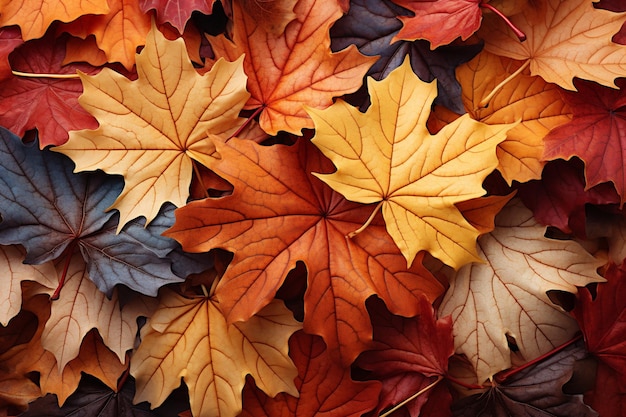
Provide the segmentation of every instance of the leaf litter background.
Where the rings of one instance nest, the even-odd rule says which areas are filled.
[[[626,414],[625,325],[626,239],[622,78],[626,73],[626,46],[622,46],[626,7],[620,1],[394,0],[333,0],[61,1],[0,1],[0,263],[0,415],[223,416],[492,416],[620,416]]]

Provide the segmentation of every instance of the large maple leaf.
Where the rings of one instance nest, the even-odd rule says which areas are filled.
[[[198,417],[220,416],[225,417],[234,417],[242,411],[241,397],[247,373],[252,375],[257,386],[272,397],[283,391],[297,396],[297,390],[293,381],[298,372],[288,355],[288,338],[301,327],[281,301],[274,301],[256,315],[243,323],[228,324],[220,311],[216,300],[208,298],[186,298],[169,291],[162,294],[159,307],[142,332],[142,342],[133,355],[130,369],[137,382],[136,402],[147,401],[154,407],[159,406],[180,383],[182,377],[188,387],[192,414]]]
[[[439,309],[439,315],[452,315],[456,352],[465,354],[475,368],[479,384],[491,377],[496,373],[511,366],[511,351],[507,337],[513,338],[521,356],[526,360],[534,359],[570,339],[578,330],[576,323],[564,310],[550,301],[546,291],[554,290],[576,293],[577,287],[604,280],[595,271],[603,262],[597,260],[576,242],[548,239],[544,237],[545,229],[534,220],[531,212],[517,200],[513,200],[497,217],[494,231],[480,238],[478,244],[484,262],[467,265],[457,272]]]
[[[108,0],[110,10],[105,14],[84,14],[74,22],[62,26],[58,29],[84,39],[90,35],[94,35],[99,48],[103,50],[109,62],[120,62],[128,71],[133,69],[137,47],[145,44],[147,35],[150,29],[150,17],[141,10],[137,1],[129,0]]]
[[[37,74],[49,74],[65,76],[75,75],[77,70],[93,74],[97,69],[85,64],[63,65],[67,36],[57,39],[51,34],[47,34],[44,38],[28,42],[16,50],[11,57],[13,69],[25,73],[25,76],[14,76],[0,82],[0,124],[18,135],[22,136],[27,130],[38,128],[41,147],[60,145],[68,140],[68,131],[74,129],[97,128],[97,121],[78,104],[78,98],[82,91],[82,86],[79,79],[64,79],[49,77],[38,78]]]
[[[382,81],[367,80],[372,103],[364,114],[340,100],[325,110],[308,110],[315,123],[316,133],[312,141],[337,167],[337,173],[318,176],[349,200],[367,204],[380,202],[388,231],[404,255],[409,266],[419,250],[426,250],[445,263],[455,268],[477,259],[475,242],[479,232],[467,222],[454,204],[483,195],[482,181],[497,165],[495,149],[513,125],[487,125],[474,121],[467,115],[461,117],[433,136],[427,131],[426,124],[432,102],[436,94],[436,84],[422,82],[412,71],[407,58],[403,64]]]
[[[371,341],[371,325],[365,306],[366,299],[377,293],[395,314],[414,315],[419,312],[418,300],[422,293],[432,300],[442,293],[442,286],[421,264],[421,256],[410,269],[378,218],[363,232],[353,239],[347,239],[346,235],[365,222],[372,208],[347,201],[312,175],[310,171],[327,172],[333,167],[309,141],[299,142],[290,147],[280,145],[261,147],[252,142],[233,139],[226,144],[217,146],[222,159],[214,166],[215,171],[234,186],[233,195],[219,199],[207,199],[190,203],[176,212],[177,222],[165,234],[179,241],[187,252],[204,252],[214,248],[222,248],[235,253],[233,259],[217,287],[215,295],[229,323],[246,320],[270,302],[297,261],[302,259],[308,271],[308,286],[304,298],[304,329],[309,333],[321,335],[336,358],[348,366]]]
[[[565,93],[565,99],[573,109],[574,115],[572,121],[551,131],[545,138],[544,158],[551,160],[560,158],[567,159],[577,156],[585,163],[585,186],[586,190],[600,183],[612,181],[621,199],[621,206],[626,202],[626,154],[623,150],[626,146],[626,141],[622,133],[626,127],[625,113],[626,95],[623,91],[600,86],[594,83],[578,80],[574,83],[579,92]],[[620,81],[618,86],[625,87],[625,83]]]
[[[178,206],[184,205],[188,199],[194,160],[210,166],[215,145],[206,135],[223,135],[225,140],[244,121],[237,116],[249,96],[245,89],[245,76],[240,61],[232,63],[221,60],[204,77],[198,74],[186,54],[183,39],[169,41],[153,26],[145,47],[137,59],[138,80],[132,81],[107,68],[94,77],[81,75],[85,91],[78,102],[98,119],[100,126],[97,130],[72,131],[68,143],[53,149],[72,157],[78,171],[101,169],[107,173],[124,175],[126,184],[123,192],[111,207],[120,210],[120,228],[136,216],[145,216],[148,222],[152,221],[167,200]]]
[[[366,0],[352,0],[348,13],[336,22],[331,28],[331,48],[337,51],[355,43],[360,52],[368,56],[378,56],[377,60],[367,72],[367,76],[380,81],[402,63],[406,55],[410,56],[412,69],[423,81],[430,82],[436,79],[439,94],[435,99],[435,104],[440,104],[458,113],[464,112],[461,100],[461,88],[454,72],[456,66],[471,59],[482,48],[482,44],[445,46],[434,51],[429,48],[428,42],[424,41],[409,42],[405,41],[390,42],[402,25],[396,16],[410,13],[388,0],[374,2]],[[347,97],[347,101],[363,109],[369,105],[369,98],[365,84],[357,92]]]
[[[375,407],[380,389],[380,383],[372,381],[352,381],[349,368],[338,367],[329,354],[321,338],[298,331],[290,340],[290,355],[298,369],[298,376],[294,382],[299,394],[298,398],[282,393],[272,399],[251,384],[246,384],[243,393],[243,401],[244,407],[241,417],[279,417],[287,415],[294,417],[328,417],[332,416],[353,417],[358,417]]]
[[[583,347],[580,343],[568,347],[533,366],[521,370],[501,383],[493,383],[487,392],[466,397],[453,405],[452,409],[455,417],[525,416],[538,417],[597,417],[597,413],[583,403],[579,395],[570,395],[563,392],[563,387],[572,377],[575,361],[582,359],[587,355]]]
[[[532,75],[539,75],[549,82],[555,83],[568,90],[572,90],[576,88],[573,82],[574,77],[595,81],[606,86],[615,87],[614,79],[623,76],[626,71],[626,46],[611,42],[612,36],[618,32],[625,18],[623,13],[615,13],[593,7],[593,3],[586,0],[540,0],[525,8],[521,13],[511,16],[511,21],[528,36],[526,42],[520,42],[503,20],[495,16],[485,16],[478,35],[485,40],[485,49],[493,53],[515,59],[526,61]]]
[[[621,265],[609,264],[604,275],[608,282],[597,286],[595,298],[588,290],[581,291],[580,302],[573,311],[584,335],[587,348],[600,362],[596,382],[596,388],[589,396],[590,404],[604,416],[610,417],[620,415],[616,409],[626,410],[626,405],[623,399],[626,393],[626,327],[626,263],[622,261]],[[608,381],[614,381],[614,386],[608,388]]]
[[[356,90],[362,85],[362,78],[376,58],[362,56],[354,46],[333,54],[330,49],[329,26],[343,14],[336,1],[318,0],[299,0],[294,9],[297,18],[286,26],[284,33],[276,34],[266,31],[255,18],[242,11],[239,2],[233,3],[234,24],[233,43],[223,36],[210,38],[211,46],[217,57],[226,57],[231,61],[245,53],[244,68],[249,78],[247,87],[252,95],[245,108],[260,110],[260,126],[269,134],[274,135],[281,130],[297,134],[304,128],[312,128],[313,124],[304,109],[304,105],[317,108],[324,108],[332,104],[333,98]]]
[[[64,22],[70,22],[85,14],[92,14],[96,15],[109,12],[109,7],[106,0],[55,0],[51,1],[45,0],[37,0],[33,1],[27,0],[2,0],[0,3],[0,27],[12,25],[16,25],[20,26],[22,37],[25,41],[41,37],[45,33],[52,22],[56,20]]]
[[[158,288],[168,283],[183,281],[183,277],[207,268],[182,254],[176,242],[171,239],[161,236],[161,232],[173,223],[173,206],[166,207],[153,223],[147,227],[142,222],[132,221],[121,233],[116,233],[118,218],[117,213],[104,211],[118,195],[122,187],[121,180],[101,173],[83,174],[73,174],[71,161],[62,155],[45,150],[39,150],[36,141],[30,144],[23,144],[18,137],[0,127],[0,177],[0,211],[2,218],[0,225],[0,244],[22,244],[26,250],[25,263],[39,264],[59,258],[64,254],[69,257],[77,247],[88,265],[89,277],[102,291],[110,294],[116,284],[123,284],[148,295],[156,295]],[[176,274],[171,270],[174,263]]]
[[[435,311],[428,301],[421,299],[421,313],[418,317],[405,318],[390,314],[380,302],[370,304],[369,310],[372,317],[375,344],[373,348],[361,354],[355,364],[371,372],[370,378],[379,380],[384,384],[376,413],[401,403],[432,384],[437,383],[447,374],[448,358],[455,352],[452,334],[452,321],[449,316],[436,320]],[[424,405],[432,395],[437,407],[445,410],[451,404],[452,398],[446,387],[438,386],[432,391],[427,391],[406,405],[406,416],[417,416]]]
[[[560,88],[544,81],[541,77],[528,75],[523,73],[517,76],[515,82],[507,83],[485,105],[483,101],[496,86],[519,68],[519,62],[484,51],[471,61],[458,67],[456,73],[461,84],[463,103],[466,111],[476,120],[489,124],[511,123],[520,120],[519,124],[507,132],[506,140],[498,145],[497,154],[499,163],[498,168],[505,180],[510,184],[514,181],[523,182],[539,178],[545,163],[543,159],[543,140],[550,130],[571,120],[571,110],[569,105],[563,101]]]

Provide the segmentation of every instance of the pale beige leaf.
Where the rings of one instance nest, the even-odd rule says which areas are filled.
[[[150,298],[139,295],[135,296],[121,308],[116,288],[113,292],[111,299],[107,298],[87,276],[87,267],[80,254],[75,254],[71,261],[59,299],[52,302],[51,316],[46,324],[41,338],[43,347],[55,355],[58,364],[59,372],[63,370],[67,363],[78,356],[82,340],[92,328],[96,328],[100,334],[106,346],[110,348],[118,357],[120,361],[124,363],[127,350],[132,349],[134,344],[137,331],[137,316],[150,316],[151,310],[154,306]],[[59,265],[59,276],[63,265]]]
[[[615,87],[614,79],[626,75],[626,47],[612,42],[613,35],[617,33],[626,19],[626,14],[612,12],[595,8],[590,0],[538,0],[532,2],[531,6],[525,7],[522,12],[511,17],[511,21],[527,35],[526,42],[520,42],[503,20],[495,15],[485,15],[478,35],[485,40],[485,49],[489,52],[519,60],[530,60],[531,75],[539,75],[549,82],[555,83],[566,89],[575,90],[573,82],[574,77],[595,81],[603,85]]]
[[[467,265],[460,269],[454,278],[439,309],[439,316],[452,315],[456,353],[465,354],[475,368],[479,382],[483,382],[498,372],[511,366],[511,351],[507,342],[507,335],[514,338],[519,348],[518,354],[527,360],[533,359],[570,339],[578,330],[576,322],[568,313],[550,301],[546,291],[555,290],[577,293],[577,287],[604,280],[595,271],[602,263],[589,254],[577,242],[548,239],[544,237],[545,228],[535,221],[530,211],[516,199],[497,216],[495,231],[480,238],[478,244],[481,255],[485,262]]]
[[[299,395],[293,381],[297,374],[297,370],[288,355],[288,338],[302,326],[293,319],[291,312],[279,301],[274,301],[245,323],[227,324],[223,315],[213,300],[204,298],[188,299],[168,291],[162,294],[161,305],[142,332],[142,342],[134,354],[131,363],[131,372],[137,383],[135,402],[148,401],[154,407],[159,406],[179,384],[182,377],[189,389],[192,414],[196,417],[235,417],[242,411],[241,394],[247,373],[252,375],[258,387],[274,397],[279,391]]]
[[[40,265],[28,265],[22,263],[25,256],[25,250],[20,246],[15,245],[11,246],[0,246],[0,270],[4,275],[0,281],[0,324],[5,327],[11,319],[21,311],[22,299],[21,281],[34,281],[47,288],[54,289],[56,285],[56,272],[52,263],[47,263]]]

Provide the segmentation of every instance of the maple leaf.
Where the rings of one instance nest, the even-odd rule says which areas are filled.
[[[579,302],[573,311],[584,335],[587,350],[600,360],[596,382],[596,388],[592,394],[590,404],[603,415],[610,416],[614,413],[601,413],[611,411],[619,401],[622,411],[626,406],[623,401],[618,399],[626,394],[626,381],[624,370],[626,366],[625,340],[626,330],[626,304],[623,299],[626,292],[626,261],[618,265],[610,262],[605,272],[606,283],[598,284],[594,298],[588,290],[581,291]],[[607,380],[615,381],[614,386],[605,393],[608,387]]]
[[[442,105],[458,113],[464,113],[461,97],[461,88],[455,76],[454,70],[456,66],[471,59],[482,48],[482,44],[441,47],[434,51],[430,50],[428,42],[424,41],[408,42],[404,41],[390,42],[402,25],[396,16],[410,13],[388,0],[376,2],[364,0],[352,0],[348,13],[336,22],[331,29],[331,48],[336,51],[355,43],[360,52],[368,56],[379,56],[377,60],[368,71],[366,75],[377,80],[383,79],[394,69],[401,65],[406,55],[410,56],[412,69],[423,81],[430,82],[437,79],[438,94],[434,103]],[[357,92],[346,97],[346,101],[359,106],[363,111],[369,104],[369,97],[367,93],[367,86],[363,85]]]
[[[0,225],[0,245],[22,244],[26,250],[25,263],[40,264],[72,253],[77,246],[88,265],[90,279],[104,292],[110,294],[116,284],[124,284],[147,295],[156,295],[158,288],[168,283],[179,282],[188,274],[206,269],[201,260],[187,257],[180,253],[180,246],[171,239],[161,236],[161,232],[173,224],[173,206],[166,207],[152,225],[146,227],[143,222],[133,221],[120,233],[116,233],[118,217],[116,213],[104,211],[117,196],[122,188],[121,179],[100,173],[86,174],[73,174],[71,161],[64,156],[47,150],[39,150],[36,143],[23,144],[17,136],[0,127],[0,176],[0,211],[2,218]],[[176,267],[172,273],[172,264],[184,261],[180,267]]]
[[[142,342],[134,353],[130,369],[137,382],[135,402],[148,401],[154,407],[159,406],[180,383],[182,377],[189,390],[191,408],[193,416],[237,416],[241,411],[241,394],[247,373],[253,376],[258,387],[272,396],[284,391],[297,396],[297,390],[292,381],[298,373],[287,352],[287,339],[302,325],[293,319],[291,312],[279,301],[272,302],[255,316],[243,323],[227,324],[215,300],[207,298],[187,299],[168,290],[162,294],[159,307],[142,331]]]
[[[127,70],[131,71],[135,63],[136,48],[145,44],[147,35],[150,29],[150,17],[141,10],[137,1],[127,0],[108,0],[109,10],[104,14],[84,14],[78,19],[71,23],[60,26],[59,30],[84,39],[90,35],[94,35],[99,48],[104,51],[109,62],[120,62]]]
[[[82,85],[78,79],[35,78],[28,75],[44,74],[73,75],[79,70],[88,73],[94,73],[96,69],[84,64],[63,65],[62,61],[65,54],[66,37],[57,40],[49,33],[44,38],[28,42],[13,52],[11,61],[15,70],[26,73],[25,76],[14,76],[0,82],[0,124],[21,136],[28,130],[37,128],[40,136],[40,146],[59,145],[67,141],[69,129],[97,128],[97,121],[78,104],[78,98],[82,91]]]
[[[510,123],[519,120],[519,124],[507,132],[506,140],[498,145],[497,154],[499,162],[498,169],[509,185],[514,181],[523,182],[540,178],[543,166],[543,140],[550,130],[571,120],[571,110],[569,105],[563,101],[560,90],[556,85],[547,83],[540,77],[528,75],[524,73],[517,76],[514,83],[508,83],[498,90],[485,107],[483,101],[496,86],[519,68],[519,62],[483,51],[471,61],[458,67],[456,72],[461,86],[464,107],[471,117],[486,124]]]
[[[2,12],[0,16],[0,27],[4,26],[17,25],[20,27],[21,33],[24,40],[39,38],[44,34],[53,21],[70,22],[85,14],[92,14],[97,15],[109,12],[109,7],[106,0],[82,0],[78,1],[68,0],[55,0],[51,1],[43,0],[28,1],[2,0],[0,3],[0,9]]]
[[[242,6],[237,2],[233,3],[234,24],[233,43],[223,36],[209,38],[215,57],[225,57],[230,60],[245,54],[244,68],[248,78],[248,90],[251,95],[245,108],[260,110],[259,123],[263,130],[273,136],[280,130],[300,135],[303,128],[313,128],[313,124],[303,106],[324,108],[332,104],[333,98],[357,90],[361,85],[363,75],[376,59],[363,56],[354,46],[332,54],[328,29],[342,14],[340,6],[335,2],[320,0],[299,0],[294,9],[297,18],[288,25],[283,33],[277,35],[266,31],[255,18],[242,11]]]
[[[393,2],[413,12],[415,16],[400,16],[399,18],[403,24],[402,28],[392,41],[400,39],[405,40],[425,39],[431,42],[431,50],[450,43],[460,36],[462,40],[468,39],[480,26],[482,15],[480,8],[482,0],[449,0],[431,1],[409,0],[393,0]]]
[[[373,381],[352,381],[349,368],[336,367],[321,338],[298,331],[292,337],[289,342],[289,352],[298,370],[298,375],[295,381],[295,385],[299,394],[298,399],[282,392],[272,399],[248,382],[243,390],[243,410],[242,417],[278,417],[288,415],[294,417],[311,417],[334,416],[357,417],[375,407],[380,389],[380,383]]]
[[[517,416],[550,417],[594,417],[598,415],[581,401],[580,396],[563,394],[563,386],[572,376],[574,362],[585,357],[586,353],[583,346],[579,343],[568,347],[533,366],[523,369],[502,383],[495,383],[486,393],[469,396],[453,404],[452,410],[455,417]]]
[[[564,161],[559,159],[551,162],[544,168],[541,181],[532,181],[520,185],[519,195],[526,206],[532,210],[535,218],[542,224],[554,226],[566,233],[574,233],[578,236],[585,237],[588,222],[586,208],[588,204],[601,205],[618,203],[620,200],[613,187],[607,182],[585,190],[585,183],[582,172],[582,165],[579,160]]]
[[[241,5],[241,10],[258,22],[266,32],[276,35],[283,33],[287,25],[297,17],[294,11],[294,7],[298,0],[234,0]],[[227,16],[232,19],[233,13],[232,0],[227,0],[223,2],[224,10]]]
[[[15,26],[0,28],[0,81],[11,77],[11,66],[9,60],[9,55],[15,48],[23,43],[23,41],[21,37],[19,28]]]
[[[475,228],[482,234],[491,232],[495,226],[495,217],[502,209],[513,197],[516,193],[515,191],[505,196],[492,195],[469,200],[457,203],[456,206],[462,213],[464,218]]]
[[[383,384],[381,398],[375,411],[376,415],[388,407],[397,405],[433,383],[437,383],[447,373],[448,359],[454,352],[452,332],[452,321],[449,316],[436,321],[434,309],[427,300],[421,299],[421,312],[418,317],[406,318],[390,314],[381,302],[371,304],[369,309],[373,324],[375,345],[372,349],[362,353],[356,361],[357,365],[372,372],[370,378],[380,380]],[[427,391],[406,405],[408,414],[417,416],[424,405],[435,391]],[[451,403],[452,397],[444,386],[438,396],[438,407],[444,408]]]
[[[0,246],[0,269],[7,272],[8,277],[0,281],[0,293],[5,295],[0,303],[0,325],[7,326],[8,322],[20,312],[22,301],[22,296],[21,281],[35,281],[48,288],[54,288],[56,284],[55,280],[56,272],[53,265],[49,263],[45,263],[41,265],[29,265],[22,263],[24,256],[24,250],[19,246]]]
[[[183,39],[169,41],[153,26],[145,47],[137,59],[138,80],[131,81],[111,70],[105,69],[93,77],[81,75],[85,91],[79,100],[82,105],[99,120],[101,126],[95,130],[72,131],[68,143],[53,149],[70,156],[76,165],[76,171],[100,169],[110,174],[123,174],[126,184],[122,193],[111,207],[120,210],[119,230],[129,221],[138,216],[145,216],[148,223],[154,219],[163,203],[169,201],[178,206],[184,205],[188,198],[194,160],[206,165],[211,164],[214,145],[206,134],[230,136],[243,121],[237,115],[248,98],[241,61],[233,62],[219,61],[209,73],[202,76],[197,73],[186,54]]]
[[[551,160],[559,158],[569,159],[577,155],[585,164],[585,191],[600,183],[612,181],[621,199],[620,206],[626,202],[626,171],[624,167],[626,160],[623,150],[625,145],[623,137],[619,132],[626,127],[626,123],[623,119],[626,96],[622,91],[600,86],[594,83],[578,80],[574,83],[579,93],[565,93],[564,98],[573,109],[574,115],[570,122],[554,129],[545,138],[544,158]],[[620,81],[618,86],[625,87],[624,81]]]
[[[603,262],[597,260],[574,241],[563,241],[544,238],[545,229],[534,220],[531,212],[517,200],[513,200],[496,218],[496,227],[492,233],[480,237],[478,244],[484,262],[467,265],[459,270],[452,281],[439,309],[439,315],[452,315],[456,352],[465,354],[476,370],[478,383],[481,383],[498,372],[511,366],[511,353],[507,336],[513,338],[521,356],[526,360],[534,359],[570,339],[578,329],[574,320],[562,309],[550,301],[546,291],[555,290],[576,293],[577,287],[604,280],[595,271]]]
[[[192,12],[197,11],[204,14],[211,15],[215,0],[173,0],[139,0],[139,8],[145,13],[152,9],[156,10],[156,15],[157,23],[161,25],[167,22],[177,29],[179,33],[184,33],[186,22],[191,18]]]
[[[612,42],[611,38],[620,28],[624,20],[624,15],[594,8],[593,3],[585,0],[576,0],[564,2],[559,0],[543,0],[530,7],[525,7],[521,13],[511,16],[511,21],[527,35],[527,41],[522,43],[502,20],[495,16],[485,16],[478,35],[485,40],[485,49],[490,52],[518,60],[526,61],[532,75],[537,75],[568,90],[575,90],[574,77],[595,81],[606,86],[615,87],[614,79],[623,76],[626,70],[626,47]]]
[[[336,173],[317,176],[349,200],[366,204],[380,202],[388,230],[410,266],[419,250],[425,250],[454,268],[477,259],[475,244],[478,233],[463,217],[453,204],[483,195],[482,181],[498,165],[494,149],[504,138],[506,133],[513,125],[487,125],[474,121],[466,114],[440,131],[437,135],[431,136],[426,127],[430,106],[436,93],[436,85],[422,82],[411,70],[408,59],[385,79],[378,82],[368,78],[368,88],[372,97],[372,104],[364,114],[340,100],[324,111],[308,109],[315,123],[316,133],[312,141],[338,168]]]
[[[395,314],[414,315],[419,312],[418,298],[423,294],[432,301],[443,291],[442,285],[421,264],[421,254],[411,268],[407,268],[406,261],[389,236],[379,218],[354,239],[346,239],[346,234],[365,222],[372,208],[349,202],[311,175],[310,171],[327,172],[333,167],[309,141],[300,141],[289,147],[282,145],[264,147],[234,138],[224,145],[218,144],[218,151],[223,158],[213,166],[216,172],[235,187],[232,195],[219,199],[207,199],[190,203],[176,211],[176,224],[164,234],[178,240],[188,252],[205,252],[217,247],[235,253],[232,260],[216,288],[215,296],[229,323],[245,321],[270,302],[297,261],[302,260],[308,271],[308,284],[304,299],[304,328],[308,333],[321,335],[337,360],[348,366],[371,341],[371,324],[365,308],[365,299],[377,293]]]

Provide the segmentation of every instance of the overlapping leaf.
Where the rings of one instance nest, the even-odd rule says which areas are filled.
[[[362,77],[376,59],[362,56],[354,46],[333,54],[330,49],[329,26],[343,14],[336,1],[316,0],[299,0],[294,8],[297,18],[286,27],[284,33],[275,34],[267,31],[257,19],[244,12],[239,2],[233,3],[234,31],[231,42],[224,36],[210,38],[211,46],[217,57],[224,57],[233,60],[245,53],[244,67],[248,78],[248,88],[251,97],[245,108],[261,109],[259,123],[270,136],[281,130],[297,134],[304,128],[312,128],[313,124],[303,107],[325,108],[331,104],[334,97],[357,90],[362,85]]]
[[[10,27],[0,28],[0,81],[11,77],[11,68],[9,60],[9,54],[18,46],[24,42],[21,37],[19,28],[15,26]]]
[[[67,38],[56,39],[50,34],[43,38],[28,42],[12,54],[13,69],[25,73],[27,76],[13,76],[0,83],[0,124],[18,135],[22,136],[28,130],[38,128],[41,147],[64,144],[68,139],[68,131],[74,129],[93,128],[97,127],[97,121],[78,104],[78,98],[82,91],[82,85],[78,79],[34,78],[37,74],[50,74],[64,76],[75,75],[77,70],[92,74],[97,70],[89,65],[82,64],[62,65]]]
[[[351,0],[349,12],[331,27],[331,49],[338,50],[345,48],[352,44],[356,45],[362,54],[379,57],[366,74],[377,81],[387,77],[391,71],[400,66],[406,55],[410,56],[412,69],[423,81],[430,82],[437,79],[438,94],[434,103],[442,105],[458,113],[465,113],[461,100],[461,89],[454,72],[456,66],[471,59],[483,47],[480,43],[468,45],[453,45],[441,47],[434,51],[429,48],[428,42],[419,40],[414,42],[400,41],[392,42],[393,37],[397,34],[402,24],[396,17],[410,13],[388,0],[374,2],[365,0]],[[353,96],[348,96],[347,101],[363,109],[369,105],[369,97],[367,93],[367,86],[363,85]],[[365,26],[362,22],[369,22]]]
[[[77,171],[101,169],[108,173],[124,175],[126,185],[123,192],[112,206],[120,211],[119,231],[128,221],[138,216],[145,216],[148,222],[153,220],[164,203],[169,201],[178,206],[184,205],[188,198],[194,160],[206,165],[211,163],[214,145],[207,135],[222,135],[226,140],[244,121],[237,116],[249,95],[245,90],[245,78],[240,61],[232,63],[221,61],[216,64],[211,72],[202,76],[197,73],[188,57],[182,40],[169,41],[153,26],[147,45],[138,57],[137,67],[139,78],[135,81],[130,81],[114,71],[105,69],[94,77],[81,75],[85,90],[79,101],[101,124],[97,130],[84,130],[71,132],[69,142],[54,149],[69,156],[75,161]]]
[[[299,330],[290,340],[290,353],[298,369],[298,376],[294,382],[299,394],[298,398],[282,393],[272,399],[250,384],[246,384],[243,394],[244,409],[241,417],[279,417],[288,415],[294,417],[328,417],[332,416],[359,417],[365,412],[372,410],[376,404],[380,387],[379,382],[369,381],[356,381],[352,380],[349,369],[337,367],[328,352],[321,338],[309,335]]]
[[[614,79],[623,76],[626,72],[626,46],[612,43],[612,36],[619,31],[624,19],[624,14],[611,12],[593,7],[593,3],[585,0],[562,1],[558,0],[541,0],[532,6],[524,8],[522,13],[511,16],[511,21],[527,35],[527,40],[521,43],[503,20],[496,16],[485,16],[478,35],[485,40],[485,49],[493,53],[529,63],[531,75],[539,75],[548,82],[555,83],[568,90],[575,90],[574,77],[594,81],[606,86],[615,87]]]
[[[64,253],[69,257],[75,246],[79,248],[87,264],[90,278],[102,291],[110,294],[116,284],[123,284],[148,295],[156,295],[158,288],[168,283],[183,281],[172,270],[173,259],[181,256],[174,253],[180,249],[173,240],[160,236],[161,232],[173,223],[173,207],[169,207],[153,225],[146,228],[143,222],[133,221],[122,233],[116,234],[118,216],[113,212],[104,212],[122,189],[121,179],[100,173],[86,174],[73,174],[71,161],[64,156],[47,150],[39,150],[36,142],[24,145],[18,137],[2,128],[0,146],[0,213],[2,217],[0,224],[0,243],[5,245],[20,244],[26,248],[25,263],[40,264],[59,258]],[[206,268],[199,263],[187,260],[178,273],[182,277]],[[173,258],[166,258],[170,253]]]
[[[462,96],[465,109],[474,119],[487,124],[521,122],[507,133],[506,140],[498,145],[497,154],[499,163],[498,168],[505,180],[510,184],[514,181],[523,182],[540,178],[543,166],[543,140],[550,130],[571,120],[571,108],[562,98],[560,89],[553,84],[549,84],[539,77],[522,73],[515,78],[515,82],[506,83],[487,103],[483,103],[493,89],[519,68],[520,63],[484,51],[471,61],[458,67],[457,73],[463,92]]]
[[[563,309],[550,301],[546,291],[555,290],[576,293],[577,287],[604,280],[595,271],[603,262],[594,258],[576,242],[555,240],[544,238],[545,229],[533,219],[532,213],[517,200],[502,211],[497,219],[494,231],[479,238],[478,245],[484,262],[467,265],[457,272],[439,309],[439,315],[452,315],[456,353],[464,353],[476,369],[478,383],[482,383],[496,373],[511,366],[511,353],[508,337],[512,338],[521,356],[527,361],[536,358],[570,339],[578,330],[576,323]]]
[[[364,114],[341,101],[322,111],[309,109],[315,123],[316,132],[313,142],[337,167],[337,173],[318,176],[325,182],[350,200],[366,204],[381,202],[387,229],[410,265],[420,250],[426,250],[445,263],[455,268],[477,259],[475,244],[478,233],[462,216],[454,204],[483,195],[482,181],[497,165],[495,149],[512,125],[487,125],[474,121],[466,114],[433,136],[427,130],[426,123],[436,91],[436,85],[422,82],[411,70],[408,60],[380,82],[367,79],[373,103]]]
[[[386,302],[392,312],[409,316],[419,313],[418,299],[423,294],[432,301],[442,292],[442,286],[421,264],[421,254],[411,268],[407,268],[406,261],[385,230],[380,218],[375,219],[365,231],[350,240],[346,236],[365,222],[372,208],[347,201],[309,173],[332,170],[330,162],[309,142],[299,142],[290,147],[279,145],[263,148],[251,142],[234,139],[217,148],[222,157],[213,169],[234,186],[233,195],[219,199],[209,199],[190,203],[176,212],[176,224],[165,234],[178,240],[188,252],[204,252],[214,248],[221,248],[235,253],[233,259],[217,287],[215,295],[228,321],[232,323],[250,318],[273,298],[290,270],[294,268],[298,260],[304,261],[308,274],[308,286],[304,299],[304,331],[322,336],[332,354],[347,366],[371,341],[371,325],[365,306],[366,299],[375,293]]]
[[[187,21],[191,18],[192,12],[196,11],[208,15],[212,13],[214,0],[195,0],[191,1],[187,0],[139,0],[138,4],[140,8],[144,13],[154,8],[158,24],[169,23],[177,29],[182,34],[185,28]]]
[[[235,417],[242,411],[241,394],[247,373],[252,375],[257,386],[272,397],[283,391],[296,396],[298,392],[293,382],[297,370],[288,355],[288,337],[302,326],[293,319],[291,312],[279,301],[273,302],[255,316],[244,323],[228,324],[219,309],[217,302],[213,299],[203,298],[188,299],[168,291],[162,295],[159,307],[142,333],[142,343],[135,352],[131,364],[131,373],[137,380],[136,402],[149,401],[152,407],[159,406],[180,383],[182,377],[188,386],[192,413],[197,417],[221,416],[226,417]]]

